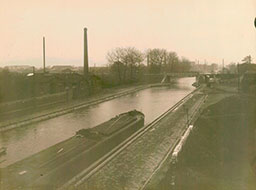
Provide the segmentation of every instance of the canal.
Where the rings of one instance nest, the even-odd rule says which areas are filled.
[[[49,147],[74,135],[76,131],[82,128],[89,128],[99,124],[123,112],[126,112],[135,109],[144,113],[145,115],[145,123],[147,124],[154,120],[159,115],[171,107],[195,88],[191,84],[195,82],[195,78],[179,78],[177,83],[170,86],[160,87],[156,87],[143,90],[105,102],[58,117],[24,127],[18,128],[0,133],[0,147],[7,147],[7,155],[0,157],[0,168],[5,167],[15,162]]]

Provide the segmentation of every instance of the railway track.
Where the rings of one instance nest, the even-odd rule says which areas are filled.
[[[173,106],[165,112],[162,114],[149,124],[145,126],[139,130],[111,151],[82,172],[76,176],[74,177],[58,189],[68,189],[71,187],[75,188],[88,179],[114,158],[125,149],[139,138],[148,132],[170,113],[175,111],[194,95],[200,88],[198,88],[183,98]],[[192,115],[194,115],[189,119],[192,121],[196,114],[196,110]],[[150,179],[145,182],[145,183],[142,189],[144,188]],[[161,162],[160,164],[159,168],[161,166]],[[166,153],[169,154],[171,153]]]
[[[175,149],[178,145],[180,143],[181,139],[179,137],[175,143],[175,145],[170,147],[169,151],[168,151],[162,160],[155,169],[154,171],[149,178],[148,178],[140,189],[141,190],[147,189],[146,188],[150,181],[153,177],[159,170],[164,164],[167,160],[171,158],[173,153]],[[197,107],[192,113],[188,121],[188,123],[187,127],[183,130],[182,135],[182,136],[187,132],[185,131],[189,130],[189,126],[193,124],[199,116],[202,110],[200,109],[202,105],[204,103],[208,96],[206,94],[200,101],[199,105]]]

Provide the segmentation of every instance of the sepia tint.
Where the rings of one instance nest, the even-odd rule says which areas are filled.
[[[24,1],[10,0],[1,2],[0,13],[0,190],[29,189],[53,190],[57,189],[86,190],[215,190],[256,190],[256,184],[256,0],[199,0],[195,1],[177,0],[121,0],[98,1],[80,0],[70,1],[64,0]]]

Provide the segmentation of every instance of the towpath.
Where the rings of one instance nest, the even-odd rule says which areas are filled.
[[[190,116],[194,111],[198,109],[204,99],[205,95],[197,91],[190,99],[165,117],[159,123],[129,146],[88,179],[81,179],[74,184],[72,184],[72,187],[67,187],[67,189],[92,189],[96,190],[101,189],[110,190],[118,189],[116,190],[127,189],[140,189],[150,177],[163,159],[168,151],[174,147],[177,141],[182,135],[187,126],[187,110]]]

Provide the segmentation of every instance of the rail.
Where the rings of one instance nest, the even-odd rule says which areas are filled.
[[[162,160],[158,165],[154,171],[150,176],[145,182],[140,189],[140,190],[144,190],[152,178],[162,166],[165,162],[170,156],[174,151],[176,147],[179,143],[181,139],[180,137],[179,139],[177,139],[173,146],[171,146],[169,150],[166,154]],[[200,109],[202,105],[205,101],[207,97],[207,95],[205,95],[202,99],[197,107],[193,112],[187,124],[187,126],[191,125],[196,119],[198,115],[199,117],[201,110],[202,109]],[[190,127],[186,127],[182,132],[181,138],[184,135],[189,128]]]
[[[70,187],[68,186],[72,186],[76,187],[89,178],[104,166],[111,160],[115,157],[130,145],[136,140],[143,135],[158,123],[170,113],[176,110],[177,109],[189,99],[193,96],[194,93],[200,89],[201,88],[197,88],[183,98],[173,106],[163,113],[150,123],[139,130],[129,137],[123,142],[116,147],[104,156],[98,160],[93,164],[82,172],[77,175],[70,180],[62,186],[61,185],[60,189],[64,189]]]

